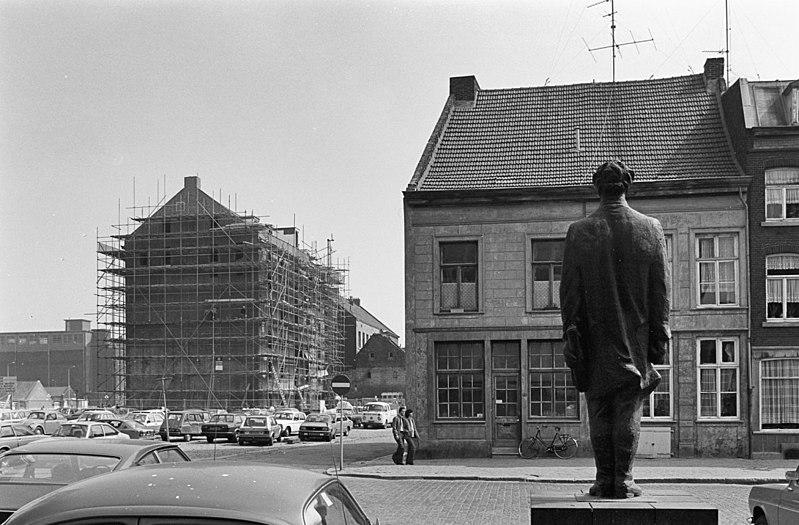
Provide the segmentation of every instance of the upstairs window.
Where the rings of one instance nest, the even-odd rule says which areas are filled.
[[[737,234],[718,234],[716,235],[698,235],[696,239],[697,274],[699,279],[698,288],[698,304],[702,306],[721,306],[737,304],[738,245],[737,240]]]
[[[783,254],[766,256],[766,271],[767,277],[766,286],[767,320],[776,320],[799,319],[799,255],[795,254]]]
[[[441,285],[440,306],[441,312],[454,312],[477,311],[478,299],[478,244],[475,240],[468,242],[445,242],[440,244],[440,265]]]
[[[562,265],[564,246],[564,240],[532,240],[532,309],[559,309],[559,298],[562,270]]]
[[[765,174],[766,190],[766,221],[776,221],[792,219],[799,219],[799,168],[780,168],[767,170]]]

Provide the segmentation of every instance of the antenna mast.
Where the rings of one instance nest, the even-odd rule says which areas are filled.
[[[731,69],[730,60],[730,35],[729,12],[729,4],[728,0],[725,0],[725,48],[717,51],[711,50],[702,50],[706,53],[716,53],[725,55],[726,77],[726,85],[729,86]]]
[[[616,52],[619,51],[619,55],[621,55],[621,46],[632,45],[636,45],[639,43],[653,42],[654,46],[654,39],[650,33],[650,38],[645,40],[636,40],[632,33],[631,34],[632,41],[627,42],[617,43],[615,34],[616,30],[615,17],[615,0],[602,0],[586,7],[590,8],[604,3],[611,2],[611,11],[609,15],[603,15],[611,17],[611,32],[612,44],[609,46],[604,46],[592,48],[588,47],[593,56],[593,51],[601,50],[610,48],[612,51],[612,79],[614,83],[616,79]]]

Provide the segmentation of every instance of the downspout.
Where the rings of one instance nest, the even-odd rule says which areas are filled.
[[[746,423],[747,431],[748,453],[748,458],[752,460],[752,446],[753,440],[752,417],[752,400],[754,387],[751,384],[753,360],[751,346],[751,327],[752,319],[751,310],[752,306],[751,301],[751,294],[747,292],[747,322],[746,337],[748,364],[746,372],[747,398],[747,418]],[[747,270],[747,290],[751,292],[751,259],[749,240],[749,209],[746,200],[743,196],[741,186],[739,186],[739,197],[746,213],[745,227],[744,225],[745,238]]]

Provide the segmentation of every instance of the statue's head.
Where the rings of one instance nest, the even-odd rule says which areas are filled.
[[[620,160],[611,160],[600,165],[593,175],[592,181],[600,197],[617,197],[626,194],[634,179],[634,172],[630,169]]]

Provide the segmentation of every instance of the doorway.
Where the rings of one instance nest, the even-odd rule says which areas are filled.
[[[494,374],[493,379],[494,433],[494,441],[493,446],[496,448],[517,447],[521,438],[520,405],[520,379],[518,374]]]

